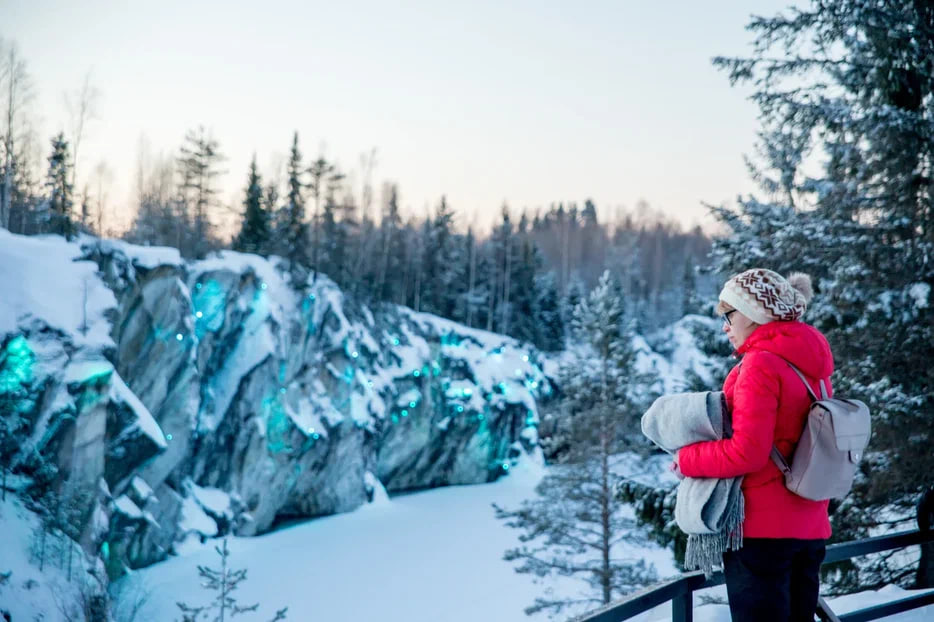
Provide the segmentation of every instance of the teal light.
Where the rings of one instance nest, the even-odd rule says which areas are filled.
[[[315,300],[315,295],[313,294],[309,294],[308,298],[311,300]]]
[[[534,389],[538,387],[538,382],[536,381],[532,381],[531,384],[531,388]]]
[[[0,352],[0,393],[15,393],[20,391],[23,385],[33,381],[33,369],[35,362],[35,355],[26,338],[21,335],[12,339],[6,346],[5,351]]]
[[[398,338],[394,338],[393,341],[393,345],[397,346],[401,343],[400,342]]]
[[[464,407],[459,405],[457,406],[457,410],[458,412],[462,412],[464,411]]]
[[[416,404],[416,402],[412,401],[409,404],[410,408],[415,408]]]
[[[203,315],[202,311],[197,311],[195,315],[197,315],[195,316],[200,319],[204,316]]]
[[[402,410],[401,413],[403,417],[407,417],[409,413],[408,412],[407,410]]]
[[[170,433],[165,435],[166,439],[169,441],[173,440],[173,435]]]
[[[281,394],[285,394],[286,392],[286,388],[284,387],[280,387],[280,392]]]
[[[507,463],[503,463],[502,467],[504,471],[508,471],[509,469],[509,464]]]
[[[176,334],[176,340],[181,342],[183,339],[184,338],[182,334],[181,333],[177,333],[179,334]]]
[[[419,370],[415,370],[413,373],[415,377],[418,377],[420,375],[420,371]]]
[[[358,352],[355,351],[351,353],[353,358],[357,358],[358,356]]]
[[[398,423],[399,419],[400,418],[396,415],[392,415],[392,419],[393,423]]]
[[[265,291],[267,289],[267,285],[264,281],[262,284],[261,282],[261,289]]]
[[[483,421],[485,418],[483,414],[479,414],[478,417],[478,421]]]
[[[462,392],[463,394],[463,396],[467,397],[471,396],[472,392],[473,391],[469,388],[464,388]]]
[[[522,361],[528,362],[529,360],[529,359],[528,355],[523,355],[522,359],[524,360]]]
[[[313,434],[313,439],[318,440],[320,438],[320,434],[316,433]]]
[[[198,282],[200,283],[196,283],[196,289],[200,290],[202,287],[202,283]]]

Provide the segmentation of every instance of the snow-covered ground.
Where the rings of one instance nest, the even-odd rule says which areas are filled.
[[[357,511],[297,524],[257,538],[233,538],[229,543],[234,568],[248,568],[248,577],[236,594],[241,604],[261,603],[259,620],[268,620],[276,609],[289,605],[289,620],[447,622],[471,621],[504,622],[525,619],[523,611],[543,590],[527,575],[516,574],[511,563],[502,560],[503,551],[519,544],[518,533],[495,518],[491,503],[512,507],[534,494],[533,489],[542,476],[541,469],[525,461],[494,484],[450,487],[378,500]],[[151,595],[139,619],[148,620],[173,620],[177,615],[176,600],[202,605],[210,596],[198,586],[197,565],[218,566],[214,540],[185,555],[138,572]],[[662,577],[676,573],[670,552],[657,547],[643,551]],[[570,589],[568,582],[552,585],[558,592]]]
[[[503,551],[518,544],[518,532],[494,518],[491,502],[512,507],[531,496],[543,470],[525,462],[494,484],[450,487],[379,500],[357,511],[297,524],[257,538],[233,538],[229,543],[233,568],[248,568],[248,577],[236,594],[241,604],[261,603],[258,615],[241,619],[268,620],[277,608],[289,606],[289,620],[409,622],[513,622],[525,619],[546,620],[546,615],[528,617],[522,612],[547,586],[562,594],[574,589],[570,582],[535,585],[530,576],[514,573],[513,564],[502,560]],[[203,605],[211,596],[198,585],[197,564],[217,567],[216,540],[186,554],[136,573],[149,596],[138,620],[178,620],[176,600]],[[880,591],[862,593],[831,600],[833,608],[841,613],[905,597],[906,591],[890,586]],[[671,553],[658,548],[645,548],[644,558],[655,565],[661,578],[676,574]],[[730,622],[726,604],[698,605],[694,617],[700,622]],[[933,606],[885,619],[906,622],[929,620],[934,614]],[[664,605],[635,619],[639,622],[670,619],[670,606]],[[695,605],[701,604],[701,594],[727,601],[724,586],[696,594]]]

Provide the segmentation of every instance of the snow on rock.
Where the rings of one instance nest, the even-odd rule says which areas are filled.
[[[63,333],[72,344],[98,349],[114,346],[109,334],[111,326],[105,315],[116,307],[116,298],[97,275],[98,265],[89,261],[80,261],[82,250],[79,242],[67,242],[59,236],[19,236],[0,229],[0,291],[4,292],[0,300],[0,338],[7,334],[16,333],[22,327],[38,322]]]
[[[121,495],[113,501],[114,509],[130,519],[143,519],[143,513],[135,503],[126,495]]]
[[[187,496],[183,498],[181,509],[181,515],[179,523],[179,528],[182,533],[186,535],[194,533],[206,537],[211,537],[217,535],[218,531],[216,522],[207,514],[194,496]]]

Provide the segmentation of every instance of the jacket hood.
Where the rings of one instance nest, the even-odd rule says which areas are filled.
[[[833,358],[829,344],[824,336],[814,327],[799,321],[775,321],[757,327],[737,351],[738,356],[753,351],[767,351],[782,357],[796,366],[808,377],[817,379],[829,377],[834,369]]]

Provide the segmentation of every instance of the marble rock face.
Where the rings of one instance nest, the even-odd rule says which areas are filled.
[[[107,312],[112,346],[90,350],[68,344],[68,336],[24,328],[21,335],[41,364],[20,396],[33,438],[58,425],[44,452],[54,452],[60,466],[86,485],[103,487],[94,516],[106,515],[112,528],[101,531],[108,553],[129,568],[157,562],[188,541],[230,533],[248,536],[270,530],[280,521],[349,511],[369,501],[377,484],[392,492],[447,485],[489,482],[503,475],[521,453],[537,455],[538,406],[553,393],[537,352],[509,337],[466,327],[432,315],[390,305],[375,312],[349,299],[323,274],[297,288],[276,260],[228,252],[195,263],[124,244],[97,242],[82,247],[83,258],[99,265],[98,277],[112,291],[117,304]]]

